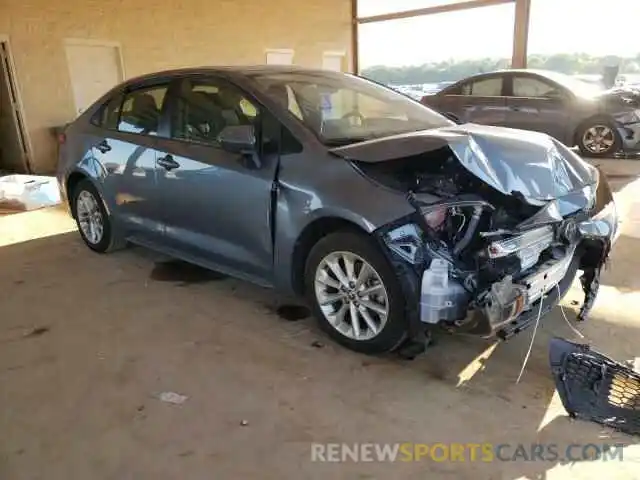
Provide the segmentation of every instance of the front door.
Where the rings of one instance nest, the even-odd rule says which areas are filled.
[[[568,105],[570,100],[567,93],[563,89],[537,77],[526,75],[512,75],[511,91],[508,97],[507,123],[510,127],[546,133],[562,142],[566,142],[571,133],[569,123],[570,117]]]
[[[495,75],[488,77],[481,77],[456,86],[456,90],[453,94],[449,94],[445,91],[442,96],[438,95],[439,102],[438,110],[444,113],[452,113],[463,123],[474,123],[488,125],[502,126],[506,125],[507,103],[503,91],[503,76]]]
[[[184,79],[178,89],[171,103],[171,139],[162,141],[162,152],[158,159],[158,184],[163,200],[162,208],[165,227],[165,241],[168,247],[184,258],[264,284],[271,284],[273,252],[271,220],[271,197],[278,155],[264,151],[254,157],[225,151],[218,142],[217,137],[226,126],[251,125],[257,130],[262,117],[256,104],[233,85],[222,79]]]

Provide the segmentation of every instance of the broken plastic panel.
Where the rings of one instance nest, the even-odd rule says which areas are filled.
[[[573,343],[560,338],[554,338],[550,341],[549,356],[552,371],[558,392],[564,407],[570,416],[596,422],[616,429],[628,434],[640,435],[640,374],[631,368],[613,360],[603,354],[593,351],[588,345]]]
[[[8,210],[26,211],[59,204],[61,200],[57,183],[55,177],[42,176],[22,175],[17,174],[0,177],[0,208]]]

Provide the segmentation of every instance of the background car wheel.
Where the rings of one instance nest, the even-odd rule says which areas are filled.
[[[405,311],[405,302],[399,281],[391,265],[370,238],[363,234],[347,232],[337,232],[323,238],[313,247],[307,259],[305,274],[305,289],[321,328],[339,343],[355,351],[371,354],[381,353],[394,350],[406,338],[408,326]]]
[[[593,120],[583,125],[578,132],[577,138],[579,148],[582,154],[586,156],[597,157],[604,157],[613,155],[620,149],[622,144],[620,136],[617,130],[613,124],[604,120]]]
[[[78,227],[81,236],[87,246],[94,251],[102,253],[110,251],[123,246],[123,242],[115,237],[111,221],[105,208],[101,197],[97,190],[89,180],[85,179],[80,181],[76,186],[73,193],[72,211]]]

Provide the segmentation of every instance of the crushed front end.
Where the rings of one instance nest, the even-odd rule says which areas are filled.
[[[499,141],[467,134],[466,146],[457,137],[423,154],[412,154],[392,162],[378,162],[359,165],[363,173],[384,186],[406,190],[408,200],[415,208],[415,213],[379,229],[377,233],[404,286],[413,336],[437,326],[449,331],[506,339],[528,327],[551,310],[565,294],[579,271],[585,298],[578,318],[585,319],[598,293],[599,278],[618,232],[618,219],[611,191],[604,174],[550,139],[544,144],[544,162],[534,155],[528,157],[520,144],[516,150],[521,158],[505,162],[509,149],[495,149]],[[490,160],[489,154],[499,151],[500,158]]]

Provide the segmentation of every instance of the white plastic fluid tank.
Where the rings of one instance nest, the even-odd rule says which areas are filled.
[[[441,320],[456,320],[465,314],[469,298],[469,294],[460,283],[449,277],[449,264],[445,260],[436,258],[432,260],[429,268],[423,273],[421,291],[421,321],[428,323],[437,323]]]

